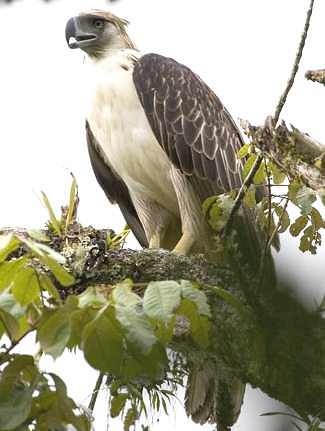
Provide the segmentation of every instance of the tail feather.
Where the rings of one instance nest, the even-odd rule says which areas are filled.
[[[189,374],[185,396],[185,408],[188,416],[190,416],[194,422],[202,424],[208,422],[217,424],[217,429],[221,431],[229,429],[237,420],[242,406],[245,389],[245,385],[227,369],[221,364],[217,364],[212,360],[207,360],[202,363],[193,365]]]

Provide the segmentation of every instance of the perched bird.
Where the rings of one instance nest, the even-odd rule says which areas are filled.
[[[202,216],[202,203],[210,196],[226,193],[243,185],[242,162],[236,154],[244,143],[240,133],[229,113],[216,95],[199,77],[188,68],[172,59],[156,54],[141,54],[126,32],[128,22],[108,12],[100,10],[91,10],[70,18],[66,26],[66,39],[70,49],[81,48],[86,54],[87,80],[84,84],[88,97],[86,128],[89,154],[96,178],[110,201],[119,205],[126,220],[142,246],[160,247],[186,254],[196,251],[201,251],[211,258],[212,254],[211,229]],[[192,375],[187,395],[187,410],[197,422],[216,421],[218,416],[217,395],[212,394],[211,376],[215,374],[215,366],[211,363],[208,368],[209,379],[202,378],[204,367]],[[247,249],[243,252],[258,261],[262,247],[262,237],[254,224],[251,211],[242,210],[238,215],[236,224],[240,236],[244,237]],[[229,421],[229,427],[238,417],[244,392],[244,385],[235,377],[231,384],[236,393],[227,395],[233,408]],[[215,394],[221,391],[220,386],[215,390]],[[200,380],[198,385],[193,383]]]

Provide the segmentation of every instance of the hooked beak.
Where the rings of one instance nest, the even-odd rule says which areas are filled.
[[[78,17],[73,17],[68,20],[66,26],[65,33],[66,41],[70,49],[82,48],[88,46],[96,39],[97,39],[97,35],[95,34],[84,32],[80,27],[80,22]]]

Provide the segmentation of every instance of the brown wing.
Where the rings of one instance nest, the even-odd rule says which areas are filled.
[[[100,152],[100,148],[93,134],[87,121],[86,122],[86,131],[88,150],[92,167],[96,178],[99,184],[105,193],[110,202],[114,204],[117,203],[127,223],[132,230],[136,238],[142,247],[147,247],[148,244],[144,230],[135,210],[126,185],[119,175],[106,163]]]
[[[195,183],[197,189],[203,199],[213,194],[226,193],[242,184],[242,167],[237,156],[238,151],[243,144],[240,134],[230,115],[218,98],[206,84],[187,67],[171,59],[155,54],[148,54],[141,57],[135,65],[133,77],[137,93],[156,138],[168,155],[172,163],[176,166]]]
[[[243,181],[242,172],[243,165],[238,156],[238,152],[244,143],[239,131],[227,110],[211,89],[196,75],[187,67],[171,59],[155,54],[148,54],[141,57],[134,67],[133,78],[137,93],[150,125],[157,140],[169,157],[171,161],[188,179],[201,201],[213,195],[225,193],[241,186]],[[252,210],[246,209],[243,216],[238,217],[237,227],[243,238],[242,243],[252,243],[252,259],[256,259],[256,248],[261,250],[264,234],[257,229]],[[263,188],[259,188],[257,195],[258,200],[262,198],[264,194]],[[274,241],[274,245],[278,249],[278,241],[277,236]]]

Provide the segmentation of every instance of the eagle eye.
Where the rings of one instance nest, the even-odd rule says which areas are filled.
[[[94,27],[96,27],[98,29],[102,29],[104,26],[104,20],[100,19],[95,19],[93,22]]]

